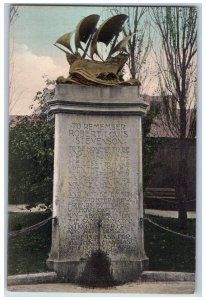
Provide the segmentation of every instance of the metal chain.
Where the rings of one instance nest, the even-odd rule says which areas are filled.
[[[56,218],[57,217],[53,218],[55,217],[49,217],[49,218],[31,226],[24,228],[21,229],[16,231],[12,231],[7,234],[10,236],[15,236],[19,234],[26,233],[31,231],[36,230],[44,225],[49,221]]]
[[[56,218],[57,217],[49,217],[49,218],[31,226],[15,231],[12,231],[7,234],[10,236],[15,236],[19,234],[26,233],[31,231],[36,230],[43,226],[49,221]],[[150,223],[157,227],[169,232],[186,238],[193,239],[195,240],[195,236],[192,236],[180,233],[173,230],[167,228],[161,225],[160,225],[152,220],[147,216],[145,214],[144,219],[145,220],[146,220]]]
[[[146,216],[146,217],[143,218],[148,221],[150,223],[157,227],[169,232],[174,234],[190,239],[194,239],[195,241],[195,236],[191,236],[186,234],[181,234],[183,233],[177,232],[175,231],[167,228],[161,225],[160,225],[152,220]]]

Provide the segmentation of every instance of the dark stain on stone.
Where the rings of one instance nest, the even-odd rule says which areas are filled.
[[[96,250],[98,251],[93,252],[87,261],[83,272],[79,280],[79,284],[82,286],[94,288],[97,287],[110,287],[115,285],[116,283],[113,278],[110,268],[111,262],[108,256],[105,252],[101,250]]]

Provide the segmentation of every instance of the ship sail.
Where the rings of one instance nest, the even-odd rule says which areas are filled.
[[[56,42],[56,43],[61,45],[65,47],[73,53],[73,50],[72,50],[70,42],[71,40],[72,33],[70,32],[71,33],[67,33],[60,37]]]
[[[75,44],[76,50],[79,48],[83,50],[80,42],[82,42],[86,43],[91,35],[93,34],[96,28],[97,23],[99,20],[100,17],[101,16],[93,14],[95,15],[90,15],[86,17],[80,21],[76,28],[75,35]]]
[[[126,51],[126,46],[129,40],[131,39],[132,35],[130,35],[125,37],[111,50],[111,54],[110,55],[114,54],[115,52],[122,51]]]
[[[98,56],[97,46],[97,42],[102,42],[107,45],[110,43],[114,36],[117,36],[122,29],[122,26],[127,18],[128,18],[128,16],[124,14],[119,14],[121,15],[118,15],[111,17],[104,22],[103,23],[96,32],[92,41],[90,49],[90,54],[93,59],[94,54],[97,54]]]

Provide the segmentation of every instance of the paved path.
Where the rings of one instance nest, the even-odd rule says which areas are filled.
[[[165,217],[178,218],[178,212],[176,211],[170,211],[160,210],[150,209],[146,209],[145,212],[147,214],[152,215]],[[195,219],[196,217],[196,212],[187,212],[187,215],[188,219]]]
[[[182,282],[178,281],[174,282],[141,282],[137,281],[132,283],[117,286],[110,288],[105,289],[101,288],[84,288],[73,284],[65,283],[36,284],[34,285],[25,285],[9,286],[7,291],[14,292],[43,292],[50,293],[48,292],[69,293],[83,293],[83,294],[87,293],[109,294],[193,294],[195,290],[195,282]],[[8,293],[8,296],[12,296],[13,293]]]

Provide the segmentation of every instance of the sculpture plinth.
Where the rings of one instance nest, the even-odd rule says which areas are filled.
[[[110,262],[110,274],[115,282],[126,282],[137,279],[146,267],[148,260],[144,251],[143,224],[142,166],[142,143],[141,120],[148,105],[140,99],[137,86],[102,87],[86,86],[71,84],[61,84],[56,86],[54,99],[49,101],[49,114],[55,114],[55,150],[53,204],[53,217],[57,217],[52,224],[52,244],[50,254],[47,262],[48,266],[56,271],[59,276],[70,282],[79,282],[84,274],[92,255],[100,251],[106,255]]]

